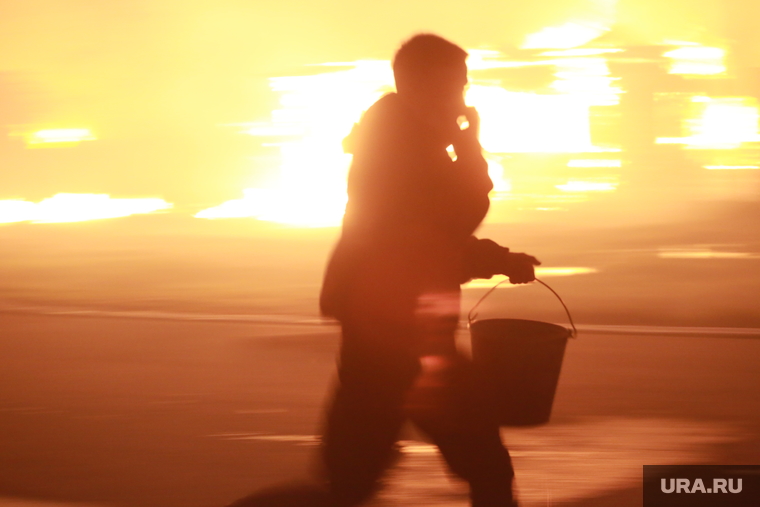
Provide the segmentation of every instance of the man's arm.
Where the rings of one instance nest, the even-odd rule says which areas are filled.
[[[534,267],[542,264],[536,258],[527,254],[510,252],[508,248],[500,246],[492,240],[486,239],[479,239],[472,236],[466,242],[463,255],[464,281],[476,278],[490,278],[497,274],[503,274],[509,277],[511,283],[516,284],[527,283],[535,280]]]

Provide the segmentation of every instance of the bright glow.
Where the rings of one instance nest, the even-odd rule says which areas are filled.
[[[0,223],[7,223],[27,221],[38,223],[52,223],[75,222],[111,218],[123,217],[136,214],[144,214],[169,209],[173,205],[161,199],[153,198],[119,199],[112,198],[105,194],[79,194],[61,193],[37,203],[20,200],[10,200],[0,201]]]
[[[599,271],[597,269],[588,267],[536,267],[535,272],[537,277],[553,277],[570,276],[595,273]]]
[[[758,258],[758,255],[745,252],[724,252],[707,249],[693,248],[695,249],[663,249],[658,252],[657,257],[667,259],[751,259]]]
[[[564,184],[554,186],[556,188],[565,192],[605,192],[614,191],[617,187],[616,183],[571,180]]]
[[[671,63],[669,73],[673,74],[690,75],[712,75],[725,73],[726,69],[724,61],[725,53],[723,49],[713,47],[695,46],[686,46],[664,53],[663,56],[671,59]]]
[[[599,270],[589,267],[537,267],[535,270],[536,277],[540,278],[559,277],[573,276],[596,273]],[[462,287],[466,289],[490,288],[508,278],[503,275],[496,275],[489,279],[475,279],[468,282]]]
[[[509,59],[502,53],[496,50],[480,49],[468,49],[467,67],[471,71],[484,70],[500,68],[513,68],[546,65],[546,62],[537,61],[533,62],[517,61]]]
[[[755,170],[760,169],[760,166],[750,165],[709,165],[703,167],[709,170]]]
[[[251,217],[263,220],[309,227],[335,226],[341,222],[346,202],[346,176],[351,157],[343,152],[341,141],[351,130],[351,126],[359,120],[362,112],[381,96],[392,89],[393,78],[390,62],[382,60],[364,60],[346,64],[330,64],[343,66],[347,69],[313,75],[276,77],[269,80],[271,88],[280,94],[280,107],[272,112],[271,122],[246,125],[242,131],[249,135],[280,138],[274,145],[278,147],[280,158],[280,171],[270,188],[244,189],[244,197],[197,213],[196,217],[209,219]]]
[[[714,98],[700,96],[692,98],[692,103],[696,110],[696,118],[684,123],[690,135],[678,138],[659,138],[655,141],[659,144],[685,144],[687,149],[734,149],[740,147],[743,143],[760,142],[759,120],[760,116],[758,111],[757,100],[753,98]]]
[[[477,108],[481,117],[481,142],[485,150],[492,153],[545,152],[586,152],[605,151],[591,143],[589,112],[589,104],[571,95],[544,95],[540,94],[511,92],[497,86],[472,85],[467,92],[467,102]]]
[[[366,109],[383,94],[393,90],[393,77],[389,61],[362,60],[338,65],[343,69],[311,75],[278,77],[270,80],[270,87],[280,95],[278,108],[273,111],[269,121],[235,125],[244,134],[261,138],[262,145],[275,146],[279,151],[279,171],[268,184],[244,190],[242,197],[199,212],[195,217],[211,219],[247,217],[302,226],[335,226],[340,224],[346,200],[346,176],[351,156],[343,153],[341,142]],[[511,181],[505,179],[501,153],[583,153],[619,151],[595,146],[591,141],[589,107],[596,105],[617,103],[620,90],[613,87],[606,61],[599,57],[583,56],[559,59],[554,63],[558,70],[554,93],[530,93],[509,91],[492,82],[473,80],[466,94],[467,103],[477,108],[481,115],[481,138],[495,192],[502,194],[511,192]],[[541,64],[548,62],[514,62],[495,50],[469,50],[468,66],[473,71]]]
[[[37,206],[35,203],[21,200],[0,200],[0,223],[11,223],[32,220],[37,216]]]
[[[674,59],[681,59],[702,60],[711,59],[715,60],[724,58],[726,52],[722,49],[713,47],[695,46],[685,46],[668,52],[663,54],[663,56]]]
[[[209,436],[226,440],[242,440],[278,442],[283,442],[306,446],[319,445],[322,437],[313,435],[268,435],[260,433],[222,433],[220,434],[214,434]]]
[[[570,49],[554,51],[548,51],[540,54],[541,56],[564,57],[595,56],[612,53],[624,52],[624,49],[613,49],[591,48],[573,48],[575,49]]]
[[[47,129],[38,131],[24,136],[28,145],[35,145],[49,143],[78,143],[84,141],[96,140],[90,129],[76,128],[71,129]]]
[[[264,123],[262,124],[253,123],[255,124],[241,125],[245,128],[241,132],[252,136],[273,137],[298,136],[304,135],[304,131],[297,125],[272,125]]]
[[[610,71],[606,59],[602,57],[579,57],[561,59],[554,62],[557,68],[555,75],[558,79],[551,85],[556,91],[586,102],[590,106],[606,106],[617,105],[622,90],[614,85],[618,78],[610,77]]]
[[[339,224],[344,212],[347,199],[345,192],[335,192],[331,189],[325,190],[332,193],[332,199],[323,193],[301,188],[288,191],[284,189],[260,189],[252,188],[243,190],[244,195],[242,199],[228,201],[218,206],[206,209],[196,214],[196,218],[214,219],[231,218],[255,218],[261,220],[307,227],[327,227]],[[295,207],[292,203],[298,203]]]
[[[567,167],[576,168],[618,168],[622,167],[622,161],[613,159],[573,159],[575,160],[568,160]]]
[[[525,49],[538,49],[545,48],[549,49],[553,48],[562,49],[574,48],[583,45],[600,36],[607,30],[604,28],[571,22],[555,27],[547,27],[536,33],[527,36],[522,46]]]
[[[486,157],[488,168],[488,173],[494,187],[493,192],[507,192],[511,191],[511,182],[504,179],[504,169],[502,165],[491,157]]]

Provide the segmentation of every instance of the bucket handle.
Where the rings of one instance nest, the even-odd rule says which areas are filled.
[[[573,338],[577,338],[578,333],[570,312],[568,308],[558,293],[547,284],[536,277],[535,281],[546,287],[550,291],[554,294],[562,305],[566,313],[572,329],[570,337]],[[472,308],[468,314],[468,324],[471,324],[477,317],[477,313],[474,313],[478,306],[498,287],[510,279],[506,278],[505,279],[497,283],[486,292]]]

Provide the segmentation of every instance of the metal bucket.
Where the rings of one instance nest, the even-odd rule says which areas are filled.
[[[546,424],[549,420],[568,338],[576,336],[577,332],[569,312],[557,293],[543,282],[537,280],[557,296],[565,309],[571,324],[572,330],[559,325],[532,320],[512,319],[492,319],[476,320],[472,313],[477,307],[499,284],[487,292],[470,313],[469,325],[472,343],[472,356],[478,390],[502,426],[526,426]]]

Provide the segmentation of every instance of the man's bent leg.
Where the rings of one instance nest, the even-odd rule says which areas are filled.
[[[331,495],[338,507],[344,507],[356,505],[367,499],[375,492],[379,478],[391,463],[393,456],[393,449],[405,417],[403,406],[405,396],[418,372],[418,363],[405,344],[411,337],[402,329],[381,329],[376,326],[348,329],[344,326],[339,369],[339,382],[328,410],[322,448],[325,471]]]
[[[445,400],[445,410],[424,412],[412,415],[412,420],[439,448],[451,470],[470,483],[470,494],[473,507],[515,507],[512,488],[514,473],[508,451],[502,444],[498,423],[488,411],[486,403],[480,399],[474,386],[470,363],[462,358],[452,360],[455,366],[444,385],[441,398]]]
[[[481,429],[472,433],[450,434],[435,434],[434,429],[430,436],[441,452],[444,458],[453,472],[469,482],[472,507],[513,507],[517,505],[513,497],[513,485],[514,473],[508,452],[501,442],[497,426],[488,431]]]

